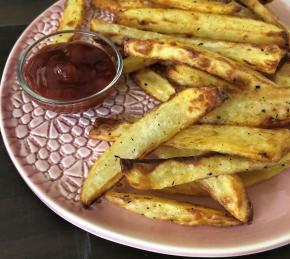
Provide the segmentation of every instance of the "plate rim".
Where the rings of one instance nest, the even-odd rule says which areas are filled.
[[[101,227],[80,216],[79,216],[58,204],[51,198],[42,193],[29,179],[22,168],[19,162],[16,158],[8,142],[8,138],[3,123],[0,123],[0,128],[4,144],[9,156],[18,172],[24,181],[35,195],[51,210],[56,214],[73,225],[94,235],[110,241],[134,248],[162,254],[193,257],[223,257],[247,255],[268,251],[280,247],[284,246],[290,243],[290,232],[276,238],[271,238],[261,242],[249,245],[238,246],[231,248],[227,247],[223,248],[188,248],[177,246],[162,244],[134,237],[133,235],[128,235]],[[51,5],[35,18],[25,29],[14,44],[7,58],[3,71],[0,86],[0,122],[3,122],[2,105],[2,94],[5,82],[3,81],[8,73],[8,69],[11,65],[12,59],[15,55],[17,47],[30,29],[46,12],[54,6],[58,6],[65,0],[60,0]],[[286,0],[286,1],[290,6],[290,3]]]

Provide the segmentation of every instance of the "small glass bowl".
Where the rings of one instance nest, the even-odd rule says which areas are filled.
[[[121,82],[123,67],[123,62],[121,54],[113,43],[102,35],[92,32],[88,32],[77,30],[67,30],[49,34],[36,41],[24,50],[19,59],[17,66],[17,74],[18,80],[23,90],[37,103],[47,109],[52,111],[68,113],[83,111],[96,106],[101,103],[107,95],[113,91],[116,86]],[[55,100],[44,97],[33,91],[30,87],[25,78],[24,71],[24,67],[32,56],[39,50],[45,46],[50,44],[54,44],[55,37],[62,38],[71,37],[76,40],[90,43],[102,49],[110,56],[116,67],[116,74],[112,81],[104,88],[102,90],[84,98],[73,100]]]

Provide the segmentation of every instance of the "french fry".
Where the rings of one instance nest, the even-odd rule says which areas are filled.
[[[160,105],[158,108],[148,113],[142,118],[136,122],[113,143],[111,147],[100,157],[90,169],[87,177],[84,182],[81,193],[81,200],[83,204],[87,205],[91,204],[94,200],[111,187],[122,177],[119,157],[135,159],[145,155],[175,135],[179,131],[187,127],[198,120],[208,112],[222,103],[226,99],[225,95],[215,88],[190,88],[179,93],[169,101]]]
[[[91,20],[91,29],[108,37],[114,42],[120,45],[124,40],[129,38],[134,39],[148,40],[155,39],[170,39],[181,43],[185,43],[191,45],[200,46],[211,51],[215,52],[251,67],[256,70],[270,74],[274,73],[281,59],[285,55],[285,51],[280,48],[276,45],[260,45],[245,43],[241,43],[221,41],[217,41],[205,39],[193,38],[185,38],[177,36],[161,34],[155,32],[145,31],[116,24],[107,24],[96,19]]]
[[[210,152],[216,152],[231,155],[236,155],[258,161],[278,161],[286,154],[290,151],[290,130],[286,129],[265,129],[241,126],[202,124],[204,125],[193,125],[181,131],[157,148],[153,153],[157,158],[183,157],[204,155]],[[90,133],[90,137],[101,140],[114,141],[124,132],[130,127],[130,123],[126,122],[116,121],[109,119],[101,119],[96,121],[94,128]]]
[[[290,87],[290,61],[287,61],[280,67],[274,77],[274,81],[278,84],[284,87]]]
[[[204,225],[220,227],[226,227],[240,225],[242,223],[231,216],[231,215],[226,212],[214,209],[203,207],[189,203],[181,202],[169,199],[146,195],[140,195],[129,193],[107,192],[105,198],[116,205],[126,209],[132,212],[140,214],[152,219],[167,220],[178,224],[194,226],[200,226]]]
[[[265,168],[264,169],[245,172],[240,173],[236,174],[242,179],[243,183],[246,187],[249,187],[265,181],[270,179],[284,171],[285,169],[290,167],[290,162],[285,162],[285,163],[273,167]],[[199,181],[194,181],[196,182],[192,182],[184,184],[174,186],[166,188],[159,190],[159,191],[167,193],[177,194],[181,194],[195,196],[208,196],[208,192],[207,192],[200,186]]]
[[[251,10],[259,17],[263,20],[268,23],[273,24],[279,27],[283,28],[283,26],[280,22],[279,20],[274,13],[269,10],[267,6],[263,5],[259,0],[237,0],[240,2]]]
[[[288,153],[280,162],[259,162],[233,156],[215,155],[204,157],[180,158],[161,160],[137,160],[123,159],[121,160],[122,164],[123,172],[129,184],[136,189],[149,190],[153,189],[158,190],[165,188],[187,183],[214,176],[227,175],[248,171],[258,170],[267,167],[272,167],[284,163],[290,159],[290,155]]]
[[[250,222],[253,215],[253,211],[251,203],[248,198],[243,182],[238,176],[234,175],[219,175],[221,176],[212,177],[201,180],[198,181],[198,184],[208,192],[213,199],[217,201],[221,205],[232,215],[237,219],[244,223]]]
[[[152,59],[158,59],[168,61],[183,63],[219,77],[244,90],[250,90],[258,88],[271,88],[277,85],[262,75],[257,72],[252,70],[249,68],[220,55],[206,50],[196,46],[190,46],[168,40],[160,39],[149,40],[145,41],[141,40],[133,39],[126,41],[124,45],[125,51],[128,55]]]
[[[222,89],[230,95],[237,93],[242,91],[240,89],[225,81],[209,74],[200,70],[194,68],[187,65],[179,64],[173,64],[168,67],[168,68],[166,72],[166,75],[169,80],[181,86],[188,87],[189,87],[212,86],[217,87]]]
[[[131,73],[146,67],[151,65],[155,63],[156,62],[155,60],[151,60],[143,58],[128,56],[130,57],[126,57],[123,61],[124,65],[124,71],[127,73]]]
[[[168,82],[168,80],[152,70],[147,68],[147,69],[140,70],[134,73],[133,78],[136,84],[148,94],[159,100],[163,102],[167,101],[174,93],[175,95],[175,90],[173,86]]]
[[[231,16],[212,14],[201,13],[189,11],[170,9],[146,8],[138,8],[136,9],[131,9],[119,12],[117,16],[117,23],[128,26],[168,34],[186,34],[198,37],[219,40],[260,44],[276,44],[282,47],[288,46],[288,35],[286,31],[272,24],[268,24],[264,22],[246,18]]]
[[[282,163],[276,166],[254,171],[248,172],[239,173],[238,175],[239,175],[244,183],[247,187],[257,184],[270,179],[275,176],[284,171],[285,169],[290,167],[290,163],[289,161],[285,161],[285,163]]]
[[[204,39],[194,38],[189,38],[187,42],[197,46],[200,46],[208,50],[215,52],[239,62],[253,69],[270,74],[274,74],[282,58],[287,52],[276,45],[272,45],[258,44],[260,45],[245,43],[241,43],[221,41],[216,41]]]
[[[209,13],[238,16],[254,17],[253,13],[252,13],[246,8],[233,1],[231,1],[227,3],[215,1],[211,1],[195,0],[196,1],[188,0],[151,0],[153,3],[162,5],[166,7],[174,8],[179,9],[195,11],[205,13]]]
[[[269,88],[267,89],[258,89],[255,91],[251,91],[242,95],[238,95],[230,99],[221,106],[202,118],[200,122],[207,124],[239,125],[246,126],[268,128],[274,128],[287,127],[290,123],[290,88]]]
[[[78,29],[81,25],[84,15],[85,1],[83,0],[67,0],[66,3],[62,17],[58,28],[57,31],[69,30],[73,30]],[[57,35],[53,38],[55,43],[68,42],[73,37],[73,33],[71,34],[61,34]]]
[[[200,151],[217,152],[224,154],[235,155],[259,161],[278,161],[286,154],[290,151],[290,130],[286,129],[275,129],[275,130],[247,127],[224,125],[205,125],[194,125],[180,132],[171,139],[167,141],[164,145],[183,150],[192,149]]]

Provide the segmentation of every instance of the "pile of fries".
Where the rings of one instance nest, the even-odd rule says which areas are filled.
[[[92,166],[82,188],[81,197],[82,203],[87,206],[104,194],[107,200],[130,211],[155,219],[166,220],[185,225],[234,226],[252,222],[253,207],[247,195],[246,188],[277,175],[290,165],[290,130],[286,128],[290,123],[290,63],[287,58],[289,41],[288,31],[279,20],[268,8],[265,1],[251,0],[226,1],[214,0],[94,0],[90,7],[108,12],[114,18],[109,22],[99,19],[90,19],[90,29],[107,37],[122,49],[124,54],[124,70],[139,87],[162,103],[141,118],[126,122],[111,119],[97,118],[94,127],[90,133],[90,138],[112,142],[111,146]],[[116,192],[113,187],[124,176],[129,185],[138,190],[156,190],[169,194],[182,194],[192,196],[210,196],[226,210],[219,210],[150,195]],[[86,16],[84,0],[68,0],[59,29],[78,29]],[[57,38],[57,42],[72,40]]]

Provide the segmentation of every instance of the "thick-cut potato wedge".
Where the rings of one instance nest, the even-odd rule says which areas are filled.
[[[285,161],[285,162],[273,167],[266,168],[262,170],[258,170],[249,172],[245,172],[237,174],[241,177],[241,178],[245,185],[246,187],[251,186],[270,179],[276,175],[277,175],[283,171],[285,169],[290,167],[290,161]]]
[[[138,71],[134,73],[133,78],[134,82],[143,90],[148,94],[152,96],[158,100],[164,102],[168,100],[174,93],[175,95],[175,88],[170,84],[168,80],[152,70],[147,68],[148,69],[143,69]]]
[[[225,81],[210,74],[194,68],[187,65],[179,64],[173,64],[169,66],[166,72],[166,74],[167,78],[171,81],[181,86],[188,87],[212,86],[220,88],[225,90],[224,91],[229,95],[237,93],[242,91],[240,89]]]
[[[227,15],[253,17],[255,16],[246,8],[233,1],[226,3],[216,1],[192,0],[152,0],[150,1],[156,4],[160,4],[164,6],[177,9],[181,9],[194,11],[206,13],[211,13]]]
[[[208,192],[212,198],[219,202],[219,204],[223,206],[229,213],[242,222],[246,223],[251,221],[253,213],[252,205],[247,196],[246,190],[242,180],[238,176],[234,175],[219,175],[221,176],[212,177],[201,180],[198,181],[198,184]]]
[[[274,129],[276,130],[237,126],[223,125],[205,125],[194,125],[180,132],[171,139],[167,141],[164,145],[173,147],[178,149],[187,150],[185,149],[193,150],[217,152],[224,154],[235,155],[259,161],[278,161],[286,154],[290,151],[290,130],[286,129]]]
[[[205,157],[179,158],[164,160],[133,160],[121,159],[123,171],[129,184],[134,188],[146,190],[154,189],[158,190],[173,186],[192,182],[213,176],[233,174],[248,171],[257,170],[278,165],[284,163],[289,160],[290,155],[285,156],[280,162],[259,162],[233,156],[216,155]]]
[[[148,113],[142,118],[136,122],[115,141],[112,145],[95,163],[90,169],[87,177],[83,185],[81,193],[81,200],[83,204],[88,205],[91,203],[104,192],[113,186],[122,176],[119,157],[135,159],[143,156],[158,147],[158,146],[172,137],[181,130],[187,127],[198,120],[207,113],[222,103],[226,98],[224,94],[215,88],[190,88],[179,93],[169,101],[162,104],[154,110]]]
[[[269,10],[267,6],[263,5],[259,0],[237,0],[246,6],[251,10],[259,17],[266,22],[283,28],[283,27],[279,20],[274,13]]]
[[[189,203],[181,202],[169,199],[146,195],[140,195],[129,193],[107,192],[105,198],[116,205],[126,209],[132,212],[140,214],[152,219],[167,220],[178,224],[194,226],[209,225],[207,226],[226,227],[239,225],[243,224],[226,212],[214,209],[203,207]]]
[[[57,31],[70,30],[80,29],[81,24],[84,17],[85,7],[85,0],[67,0],[65,8],[58,28]],[[73,34],[59,34],[61,35],[56,35],[54,38],[54,42],[57,43],[66,42],[70,40],[73,36]]]
[[[182,157],[195,156],[207,154],[210,152],[216,152],[224,154],[235,155],[259,161],[277,161],[290,151],[290,130],[286,129],[278,129],[272,130],[242,126],[220,125],[202,124],[204,125],[193,125],[181,131],[155,150],[153,154],[159,158]],[[101,119],[96,121],[94,128],[90,131],[90,137],[96,139],[110,141],[116,141],[117,138],[130,127],[130,123],[108,119]],[[173,148],[170,150],[167,148]]]
[[[243,183],[246,187],[249,187],[270,179],[285,170],[285,169],[290,167],[290,161],[284,163],[273,167],[272,167],[261,169],[263,170],[257,170],[239,173],[237,175],[242,179]],[[195,181],[195,182],[188,183],[180,185],[178,185],[166,188],[159,190],[160,191],[168,193],[178,194],[182,194],[196,196],[208,196],[208,192],[207,192],[203,189],[199,183],[199,181]]]
[[[138,29],[128,27],[121,25],[104,23],[97,19],[93,19],[91,22],[91,30],[98,32],[107,36],[114,42],[120,45],[124,40],[129,38],[134,39],[148,40],[153,39],[171,39],[175,41],[191,45],[200,46],[211,51],[215,52],[244,64],[256,70],[270,74],[274,73],[281,59],[285,55],[285,51],[280,48],[276,45],[260,45],[245,43],[228,42],[224,41],[218,41],[196,38],[186,38],[147,31],[143,31]]]
[[[143,41],[141,40],[133,39],[126,41],[124,45],[125,51],[128,55],[152,59],[157,59],[182,63],[186,64],[221,78],[244,90],[250,90],[258,88],[273,88],[276,84],[257,72],[252,70],[249,68],[220,55],[206,50],[196,46],[188,46],[188,45],[170,41],[170,40],[159,39]]]
[[[131,73],[146,67],[151,65],[155,63],[156,62],[155,60],[151,60],[143,58],[128,56],[130,57],[126,57],[123,61],[124,65],[124,71],[127,73]]]
[[[222,106],[216,109],[201,119],[201,123],[212,124],[237,125],[267,128],[276,128],[290,126],[290,88],[269,88],[267,89],[258,89],[255,91],[251,91],[242,95],[238,95],[224,103]]]
[[[283,87],[290,87],[290,61],[287,61],[280,67],[274,77],[274,81],[279,85]]]
[[[241,43],[221,41],[217,41],[204,39],[194,38],[190,38],[186,40],[190,44],[200,46],[208,50],[215,52],[239,62],[252,68],[253,69],[270,74],[274,74],[282,58],[287,52],[276,45],[272,45],[258,44],[260,45],[245,43]]]
[[[94,139],[112,142],[116,141],[120,137],[123,132],[127,131],[132,124],[131,123],[118,120],[102,118],[97,118],[94,125],[89,134],[89,138]],[[160,158],[164,159],[178,157],[182,157],[199,156],[207,154],[209,152],[200,151],[192,149],[178,149],[169,146],[161,145],[148,156],[155,158]]]
[[[137,9],[131,9],[119,12],[117,16],[117,23],[128,26],[168,34],[186,34],[199,37],[220,40],[260,44],[276,44],[282,47],[287,46],[288,42],[288,35],[286,31],[272,24],[268,24],[264,22],[246,18],[231,16],[212,14],[201,13],[189,11],[170,9],[146,8],[139,8]]]

